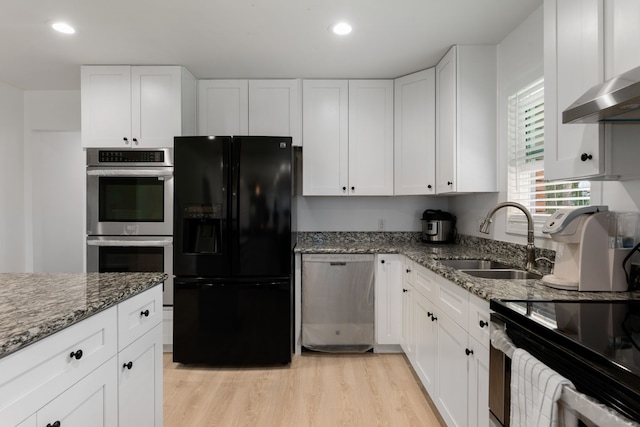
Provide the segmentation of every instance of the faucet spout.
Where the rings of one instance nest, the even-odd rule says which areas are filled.
[[[513,207],[522,211],[527,219],[527,236],[526,259],[525,269],[530,270],[536,267],[536,261],[534,239],[534,225],[533,218],[528,209],[516,202],[504,202],[499,204],[490,210],[486,217],[483,221],[479,229],[479,231],[485,234],[489,234],[489,227],[495,213],[500,209],[506,207]]]

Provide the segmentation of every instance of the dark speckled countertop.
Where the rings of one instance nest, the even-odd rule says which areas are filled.
[[[165,273],[53,273],[49,274],[27,273],[0,273],[0,358],[117,304],[133,296],[162,283],[167,278]]]
[[[581,292],[557,290],[546,286],[539,280],[502,280],[477,278],[443,265],[437,261],[444,259],[481,259],[497,261],[514,266],[525,266],[525,246],[469,236],[458,236],[456,244],[427,244],[420,241],[420,233],[372,233],[350,233],[346,232],[312,233],[299,233],[295,253],[373,253],[402,254],[414,261],[487,301],[492,299],[565,300],[640,300],[640,291],[632,292]],[[542,260],[536,273],[549,274],[551,264]],[[537,256],[555,259],[554,251],[537,249]]]

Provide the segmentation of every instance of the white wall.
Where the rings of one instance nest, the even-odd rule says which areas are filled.
[[[23,92],[0,81],[0,203],[0,272],[23,272],[25,268],[24,208],[23,185],[23,161],[24,157],[23,140]]]
[[[298,197],[298,231],[378,231],[379,219],[383,219],[385,224],[385,231],[422,231],[420,219],[424,210],[429,209],[438,209],[447,210],[448,204],[448,198],[444,197],[422,196],[399,196],[397,197]]]
[[[24,91],[24,145],[25,243],[25,270],[34,272],[55,271],[75,272],[83,270],[85,193],[84,188],[84,156],[80,141],[80,91]],[[53,224],[64,225],[67,232],[64,239],[51,230],[46,232],[41,228]],[[58,247],[58,252],[67,254],[75,258],[62,261],[52,259],[51,247]],[[58,170],[56,176],[49,180],[32,178],[40,176],[43,170],[52,172]],[[73,218],[67,214],[64,218],[55,219],[52,215],[63,216],[65,211],[75,212]],[[40,156],[44,152],[49,152],[49,163]],[[44,147],[43,144],[53,144],[59,147]],[[81,183],[70,184],[74,180],[81,180]],[[62,267],[57,270],[52,266],[58,264]],[[56,202],[65,205],[59,207]],[[77,222],[74,226],[70,221]]]

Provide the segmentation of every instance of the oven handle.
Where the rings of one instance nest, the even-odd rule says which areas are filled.
[[[87,246],[120,247],[165,247],[170,246],[174,243],[169,240],[159,240],[161,241],[153,240],[87,240]]]
[[[115,176],[138,177],[164,177],[173,175],[173,169],[142,169],[138,168],[130,169],[117,169],[113,168],[105,169],[87,169],[87,176]]]

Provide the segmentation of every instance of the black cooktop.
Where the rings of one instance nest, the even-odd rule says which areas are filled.
[[[640,417],[640,301],[582,301],[578,302],[552,301],[491,300],[491,309],[499,315],[495,318],[507,322],[507,332],[517,346],[525,348],[545,363],[572,381],[579,390],[609,404],[633,419]]]

